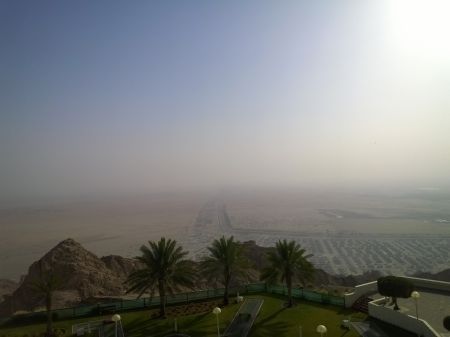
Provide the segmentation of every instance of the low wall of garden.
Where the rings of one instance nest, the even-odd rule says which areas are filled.
[[[352,293],[348,293],[344,295],[345,306],[346,308],[350,308],[354,303],[357,299],[364,295],[370,294],[376,292],[377,292],[377,281],[372,281],[374,282],[364,283],[366,284],[357,285]]]
[[[368,306],[369,314],[372,317],[414,333],[420,336],[429,337],[440,337],[440,334],[433,329],[425,320],[397,311],[385,306],[387,299],[383,298],[369,302]],[[412,277],[404,277],[414,284],[415,288],[432,290],[449,293],[450,297],[450,282],[446,282]],[[373,281],[368,283],[356,286],[354,292],[344,295],[345,306],[350,308],[359,297],[372,293],[377,292],[377,282]]]
[[[441,335],[432,328],[426,321],[422,320],[410,315],[407,315],[399,311],[396,311],[389,307],[385,307],[386,299],[382,298],[382,299],[375,300],[369,303],[368,307],[370,316],[377,319],[390,324],[404,329],[405,330],[415,333],[419,336],[430,337],[441,337]]]
[[[425,279],[410,277],[404,277],[409,280],[413,283],[416,288],[423,288],[441,291],[450,293],[450,282],[439,281],[435,280]]]
[[[124,299],[99,303],[91,305],[84,305],[75,307],[53,310],[53,315],[55,320],[67,319],[112,314],[132,310],[150,309],[159,306],[160,300],[159,296],[150,297],[128,300]],[[224,294],[224,288],[215,288],[206,290],[182,293],[171,296],[167,296],[166,301],[167,305],[178,304],[188,304],[192,302],[221,298]],[[268,285],[265,283],[252,283],[236,288],[230,289],[230,298],[240,295],[245,295],[259,293],[263,293],[281,295],[287,295],[288,293],[286,286],[272,285]],[[344,307],[344,298],[330,295],[300,288],[292,288],[292,296],[295,298],[325,304],[329,304]],[[41,311],[17,315],[2,320],[8,320],[30,322],[35,322],[46,321],[46,311]]]
[[[373,281],[368,283],[362,284],[355,287],[353,292],[344,295],[345,307],[347,308],[351,307],[358,298],[364,295],[378,292],[377,285],[377,281]],[[415,287],[419,289],[423,288],[440,291],[447,292],[450,294],[450,282],[439,281],[435,280],[426,279],[410,277],[403,277],[413,283]]]

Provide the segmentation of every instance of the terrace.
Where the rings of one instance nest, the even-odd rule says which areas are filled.
[[[368,303],[368,314],[371,317],[407,330],[418,335],[429,337],[450,337],[450,333],[444,328],[443,323],[444,318],[450,315],[450,283],[446,282],[416,278],[406,277],[413,283],[420,296],[418,299],[409,298],[405,299],[399,298],[398,303],[400,310],[396,311],[389,305],[390,301],[377,293],[377,283],[376,281],[361,285],[356,287],[354,292],[345,296],[346,307],[352,307],[361,298],[369,296],[374,300]]]
[[[248,335],[249,337],[320,336],[316,331],[317,325],[322,324],[328,328],[327,337],[356,337],[360,334],[354,329],[347,330],[341,326],[343,320],[350,318],[353,322],[374,323],[364,314],[335,305],[315,303],[303,300],[297,300],[294,308],[285,308],[286,299],[284,295],[268,294],[255,294],[244,297],[262,300],[263,304],[257,317]],[[186,305],[174,305],[169,307],[168,318],[163,320],[154,317],[159,312],[157,308],[121,313],[124,332],[126,337],[164,337],[173,333],[176,318],[178,332],[192,337],[201,336],[217,336],[216,318],[211,312],[211,308],[219,304],[220,300],[209,300]],[[22,324],[18,326],[0,326],[0,337],[10,337],[37,336],[45,329],[45,323],[37,324]],[[71,336],[71,325],[88,321],[96,321],[110,318],[110,316],[98,316],[94,317],[63,320],[55,322],[55,326],[61,333],[61,337]],[[231,323],[239,309],[240,304],[234,303],[222,309],[219,319],[220,330],[222,335]],[[412,337],[403,330],[387,325],[376,323],[385,336]],[[107,337],[114,336],[110,329]]]

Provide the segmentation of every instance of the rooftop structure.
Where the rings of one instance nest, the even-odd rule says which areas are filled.
[[[372,298],[367,307],[369,316],[399,327],[425,337],[450,337],[450,332],[446,330],[443,325],[443,321],[445,317],[450,315],[450,282],[446,282],[416,278],[405,277],[413,283],[417,291],[416,298],[411,297],[406,299],[399,298],[398,303],[400,310],[395,310],[390,304],[390,300],[378,294],[376,281],[360,285],[355,288],[354,292],[345,295],[345,303],[346,307],[351,307],[356,303],[360,302],[361,298],[368,297]]]

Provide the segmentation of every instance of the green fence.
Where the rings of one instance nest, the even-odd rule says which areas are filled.
[[[53,310],[53,315],[55,320],[111,314],[117,312],[147,308],[157,307],[160,302],[159,296],[150,298],[144,298],[129,300],[121,300],[95,304],[96,305],[86,305],[69,308]],[[187,304],[192,302],[223,297],[224,292],[223,288],[212,289],[178,294],[167,297],[167,304]],[[236,288],[230,289],[230,296],[243,295],[255,293],[266,293],[282,295],[287,295],[288,292],[286,286],[275,286],[264,283],[254,283]],[[292,293],[293,298],[303,299],[314,302],[339,306],[344,306],[344,298],[320,293],[299,288],[293,288]],[[13,316],[11,320],[18,321],[22,320],[31,321],[35,321],[45,320],[46,312],[33,312],[35,313],[22,314]]]
[[[314,302],[325,304],[330,304],[344,307],[345,305],[344,299],[343,297],[328,295],[329,294],[320,293],[300,288],[292,288],[292,295],[294,298],[303,299]],[[283,286],[267,286],[266,292],[276,294],[283,295],[287,295],[288,293],[287,287]]]

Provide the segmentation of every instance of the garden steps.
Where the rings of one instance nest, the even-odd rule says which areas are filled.
[[[373,301],[373,299],[367,296],[364,295],[362,296],[356,300],[352,307],[354,310],[362,312],[366,314],[368,314],[368,303],[372,301]]]
[[[231,337],[246,337],[248,334],[261,308],[264,301],[263,299],[251,298],[252,299],[247,299],[243,302],[238,311],[235,315],[232,321],[225,331],[222,336]]]

